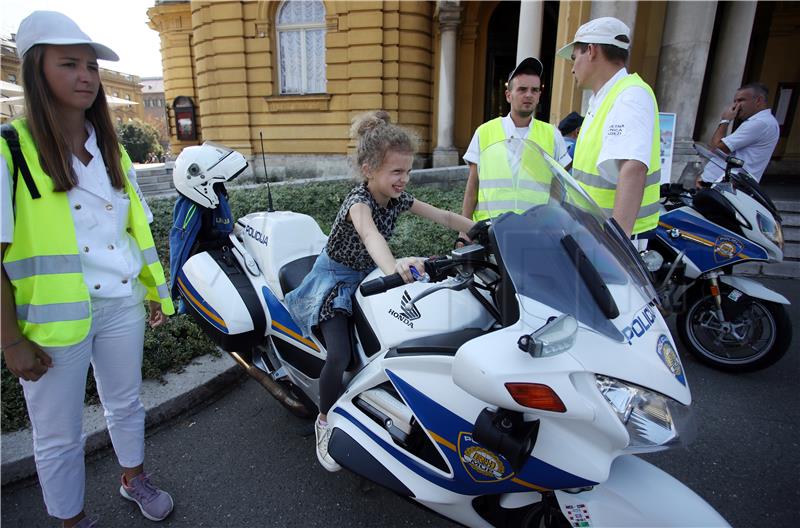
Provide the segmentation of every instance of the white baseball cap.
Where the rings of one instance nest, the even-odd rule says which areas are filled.
[[[557,56],[570,61],[575,43],[597,44],[609,44],[627,50],[630,45],[630,30],[627,25],[617,18],[609,17],[602,17],[590,21],[579,27],[572,42],[563,47],[557,52]],[[624,36],[628,42],[619,39],[618,36]]]
[[[85,44],[91,46],[95,51],[98,59],[113,61],[119,61],[118,55],[108,47],[92,41],[90,37],[84,33],[74,21],[62,13],[51,11],[35,11],[21,21],[16,37],[17,55],[21,60],[27,51],[38,44],[63,45],[70,45]]]

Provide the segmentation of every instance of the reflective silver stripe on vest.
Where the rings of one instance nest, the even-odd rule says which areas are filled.
[[[479,203],[478,211],[486,211],[503,210],[505,211],[517,209],[526,210],[535,205],[541,205],[541,202],[531,202],[523,200],[501,200],[497,201],[491,201]]]
[[[616,182],[611,182],[599,175],[594,175],[584,171],[582,171],[573,167],[573,176],[577,181],[596,188],[612,190],[616,189],[617,185]]]
[[[166,284],[163,283],[157,286],[157,290],[159,297],[163,299],[165,298],[169,298],[170,297],[169,290]]]
[[[158,262],[158,256],[155,247],[152,247],[142,250],[142,253],[146,264],[149,265]]]
[[[660,205],[657,201],[656,203],[648,205],[641,207],[637,215],[637,219],[645,218],[656,213],[660,211]],[[613,217],[613,208],[599,208],[609,217]]]
[[[38,275],[76,273],[82,273],[80,258],[78,255],[53,255],[49,256],[37,256],[10,262],[3,262],[4,269],[10,280],[19,280]]]
[[[87,300],[82,302],[64,303],[59,303],[44,305],[19,305],[16,307],[17,319],[23,321],[35,324],[42,324],[66,321],[70,321],[86,319],[90,317],[90,304]]]
[[[525,179],[517,182],[516,187],[512,178],[502,178],[498,179],[480,180],[479,184],[479,188],[484,190],[489,189],[502,189],[506,188],[510,189],[519,188],[536,191],[548,192],[544,185],[540,183]]]
[[[617,188],[617,183],[613,183],[599,175],[595,175],[573,168],[573,177],[580,182],[596,188],[613,190]],[[660,169],[646,176],[645,186],[660,183],[661,171]]]
[[[660,208],[660,202],[655,202],[655,203],[641,207],[637,216],[637,218],[644,218],[659,212]]]

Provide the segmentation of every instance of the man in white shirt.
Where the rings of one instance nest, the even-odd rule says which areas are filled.
[[[768,107],[768,89],[762,83],[752,83],[743,86],[736,91],[732,105],[725,108],[721,115],[721,119],[709,143],[712,148],[716,148],[727,154],[731,154],[744,161],[744,169],[758,181],[761,179],[779,139],[779,124]],[[723,176],[724,170],[713,163],[708,163],[701,176],[702,181],[709,183],[715,182]],[[735,132],[728,134],[730,123],[736,119],[743,121]]]
[[[566,167],[571,161],[563,137],[556,127],[538,120],[534,116],[541,94],[542,63],[537,58],[527,57],[509,74],[505,96],[511,107],[509,114],[501,118],[496,118],[481,125],[474,134],[464,158],[469,166],[469,175],[462,208],[462,216],[477,220],[494,216],[502,212],[487,205],[488,197],[480,193],[481,151],[486,148],[487,138],[519,138],[534,141],[560,164]],[[515,168],[519,165],[520,153],[509,152],[509,161],[512,174],[516,173]]]
[[[575,148],[572,174],[594,200],[607,214],[615,219],[626,233],[635,237],[645,237],[656,228],[658,222],[660,170],[660,137],[655,96],[651,88],[636,74],[629,74],[625,68],[630,44],[630,30],[623,22],[610,16],[589,21],[578,29],[573,41],[559,50],[557,56],[574,62],[572,71],[579,87],[593,91]]]

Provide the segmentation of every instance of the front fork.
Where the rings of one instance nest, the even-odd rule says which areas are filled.
[[[715,341],[719,342],[724,339],[733,339],[741,343],[745,338],[745,334],[742,332],[743,328],[743,323],[736,324],[733,322],[726,321],[722,306],[722,298],[718,281],[719,273],[712,273],[707,276],[710,284],[710,292],[714,300],[715,305],[714,314],[716,317],[717,321],[712,323],[711,318],[704,318],[705,322],[700,323],[707,327],[719,332]]]
[[[719,274],[711,273],[708,277],[710,284],[710,292],[714,299],[716,307],[716,314],[718,319],[721,324],[726,322],[724,316],[722,308],[722,297],[721,297],[718,279]]]

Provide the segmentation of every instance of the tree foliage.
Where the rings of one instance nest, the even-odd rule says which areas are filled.
[[[156,129],[151,125],[138,120],[132,120],[117,126],[117,135],[120,142],[126,149],[133,162],[142,163],[147,162],[151,152],[158,156],[162,155],[163,149],[159,142],[159,135]]]

